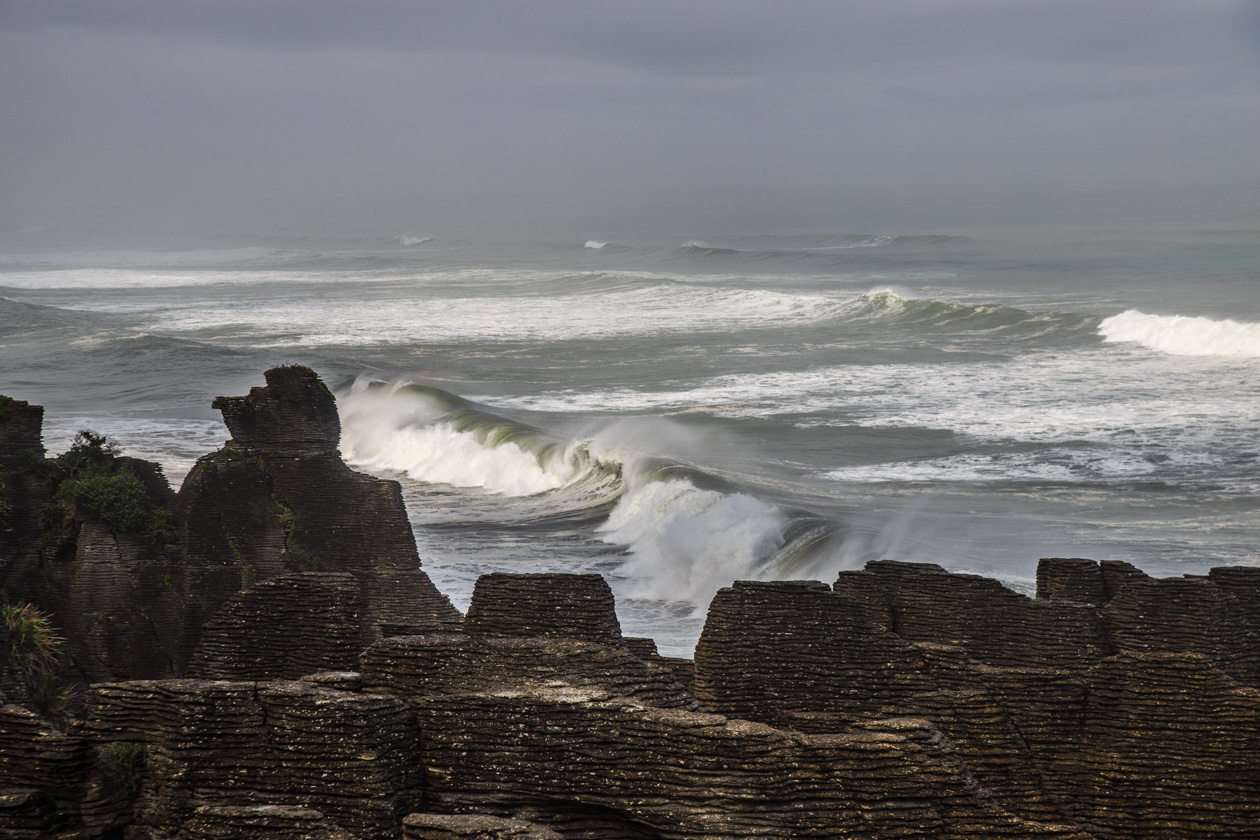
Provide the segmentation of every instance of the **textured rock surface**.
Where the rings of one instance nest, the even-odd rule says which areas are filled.
[[[296,679],[318,671],[347,671],[357,668],[360,647],[359,586],[354,576],[346,573],[296,573],[260,582],[230,598],[204,627],[201,642],[190,663],[186,676],[198,678],[258,680],[275,679]]]
[[[474,695],[449,695],[415,699],[430,805],[442,810],[478,810],[502,813],[545,812],[552,826],[566,837],[736,838],[767,837],[883,837],[906,836],[945,838],[1030,837],[1084,838],[1089,835],[1076,829],[1035,824],[1014,817],[984,797],[961,766],[948,741],[924,721],[897,719],[874,721],[847,735],[806,735],[714,715],[655,708],[591,691],[539,688]]]
[[[1033,602],[929,565],[873,563],[861,572],[842,573],[836,587],[850,599],[804,584],[739,584],[717,594],[697,654],[693,693],[708,707],[816,733],[845,732],[872,718],[869,699],[885,700],[874,715],[910,716],[928,720],[954,744],[958,758],[1001,806],[1028,818],[1071,822],[1105,839],[1252,837],[1259,793],[1260,692],[1251,686],[1256,646],[1245,606],[1256,596],[1251,574],[1220,570],[1207,578],[1153,580],[1124,568],[1049,561],[1041,578],[1048,600]],[[926,685],[896,684],[852,653],[878,649],[891,664],[899,645],[921,657],[913,668]],[[1063,635],[1079,643],[1048,645],[1042,657],[1028,639],[1046,631],[1043,606],[1066,607],[1065,616],[1093,615],[1093,620],[1069,622]],[[1080,581],[1105,606],[1082,604]],[[871,697],[857,702],[841,688],[851,673],[853,690]],[[978,639],[977,627],[987,628],[1000,642]],[[1091,645],[1079,645],[1080,627],[1088,628]],[[768,661],[782,664],[779,683],[769,676],[777,670]],[[1041,621],[1031,634],[1019,622]],[[903,628],[913,643],[886,628]],[[854,614],[882,621],[854,621]]]
[[[441,815],[416,813],[404,818],[404,840],[562,840],[562,836],[544,826],[522,820],[509,819],[484,815]]]
[[[1249,628],[1247,611],[1238,597],[1209,578],[1187,578],[1137,580],[1130,582],[1107,604],[1104,614],[1112,643],[1118,651],[1194,652],[1204,654],[1219,668],[1247,685],[1260,686],[1260,636]]]
[[[171,680],[94,685],[81,728],[83,736],[102,742],[127,741],[145,742],[148,779],[136,804],[136,821],[129,830],[129,838],[174,838],[202,805],[245,807],[268,805],[307,808],[320,812],[329,823],[365,839],[399,837],[402,817],[420,806],[422,781],[414,719],[405,705],[391,698],[334,691],[304,682],[271,682]]]
[[[627,651],[577,640],[539,637],[482,637],[454,634],[432,634],[421,636],[388,638],[373,644],[361,657],[362,683],[364,691],[386,692],[403,698],[497,690],[519,685],[540,685],[559,681],[573,686],[602,688],[618,695],[634,698],[646,704],[671,708],[698,708],[693,700],[677,682],[672,670],[639,659]]]
[[[0,586],[11,600],[29,602],[50,615],[57,630],[68,642],[69,666],[64,679],[75,681],[173,676],[183,619],[183,569],[177,537],[178,518],[156,518],[173,514],[174,495],[157,464],[100,452],[97,467],[133,477],[143,490],[142,504],[155,518],[133,529],[121,529],[101,520],[85,507],[72,505],[57,497],[58,486],[72,477],[62,465],[45,459],[42,435],[43,408],[0,397]]]
[[[327,821],[320,811],[307,808],[272,805],[252,806],[202,806],[196,809],[192,817],[176,837],[176,840],[252,840],[257,837],[263,840],[358,840],[354,836]]]
[[[555,637],[579,639],[605,645],[619,645],[623,639],[615,612],[615,601],[607,582],[599,574],[516,574],[496,573],[481,576],[477,581],[464,625],[467,632],[482,635]]]
[[[952,574],[929,564],[904,564],[881,561],[869,563],[862,571],[842,572],[834,585],[835,592],[863,603],[870,619],[909,641],[961,645],[972,658],[992,665],[1078,668],[1102,657],[1108,652],[1103,624],[1097,610],[1088,605],[1059,600],[1032,600],[1001,585],[998,581],[974,575]]]
[[[298,571],[328,571],[352,573],[360,587],[361,640],[364,645],[380,636],[383,622],[424,628],[461,617],[423,572],[397,482],[378,479],[349,470],[338,454],[339,423],[334,399],[313,371],[299,366],[269,369],[266,388],[254,388],[248,397],[216,399],[234,437],[222,450],[198,460],[179,493],[187,524],[184,542],[193,595],[182,663],[188,661],[199,638],[199,629],[233,593],[255,582]]]

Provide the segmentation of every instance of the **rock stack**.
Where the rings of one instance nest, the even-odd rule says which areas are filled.
[[[247,397],[221,397],[215,400],[233,437],[224,448],[199,460],[178,494],[187,524],[184,543],[192,598],[181,666],[189,661],[200,637],[200,628],[233,594],[255,582],[299,571],[345,572],[353,575],[359,586],[360,642],[364,646],[382,635],[383,624],[426,628],[461,617],[422,570],[398,484],[351,471],[338,453],[340,425],[334,398],[312,370],[293,365],[266,371],[267,386],[254,388]]]

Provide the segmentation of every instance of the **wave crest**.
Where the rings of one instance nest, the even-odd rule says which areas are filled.
[[[1151,349],[1173,355],[1210,356],[1227,356],[1260,358],[1260,324],[1195,316],[1167,316],[1147,314],[1137,310],[1129,310],[1103,320],[1097,330],[1106,342],[1134,342]]]

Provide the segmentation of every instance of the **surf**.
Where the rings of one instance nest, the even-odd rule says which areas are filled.
[[[1154,315],[1131,309],[1103,320],[1098,327],[1099,333],[1107,343],[1131,342],[1169,355],[1260,358],[1260,323],[1239,322],[1232,319],[1212,319],[1207,317],[1174,315],[1170,316]]]

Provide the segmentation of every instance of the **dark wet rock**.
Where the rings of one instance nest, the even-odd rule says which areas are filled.
[[[297,366],[271,368],[264,374],[266,386],[252,388],[247,397],[218,397],[211,406],[220,410],[233,439],[244,449],[280,453],[307,454],[336,453],[340,437],[340,422],[334,397],[317,375],[309,368]]]
[[[117,761],[115,751],[102,747],[96,748],[84,739],[68,734],[30,710],[13,705],[0,706],[0,838],[46,838],[56,836],[87,838],[106,836],[129,821],[132,794],[131,781]]]
[[[302,571],[346,572],[354,576],[360,589],[360,636],[363,647],[382,634],[381,625],[429,628],[461,617],[420,568],[420,562],[398,484],[351,471],[336,452],[340,427],[334,400],[316,374],[303,366],[269,369],[266,387],[253,389],[248,397],[216,399],[235,438],[221,450],[198,460],[179,493],[187,524],[184,541],[192,594],[183,661],[190,659],[202,626],[230,596],[256,582]]]
[[[879,560],[868,564],[862,571],[841,572],[834,586],[835,592],[863,604],[868,616],[905,640],[962,646],[971,658],[990,665],[1077,668],[1097,661],[1108,653],[1107,638],[1098,611],[1090,605],[1060,600],[1032,600],[1003,586],[998,581],[974,575],[950,573],[929,564],[903,564]]]
[[[1220,567],[1211,569],[1207,578],[1214,584],[1237,599],[1238,606],[1242,612],[1251,632],[1260,635],[1260,567],[1240,567]]]
[[[905,640],[870,622],[860,604],[832,592],[825,584],[814,582],[769,583],[741,581],[719,591],[710,605],[708,617],[696,649],[692,692],[708,711],[783,725],[787,723],[786,712],[848,710],[855,713],[874,712],[885,703],[908,695],[938,689],[921,654]]]
[[[348,671],[356,668],[361,647],[359,607],[360,590],[355,576],[345,573],[319,573],[309,572],[283,576],[260,582],[230,598],[208,622],[186,674],[192,678],[257,680],[298,678],[316,671]]]
[[[645,704],[669,708],[698,708],[695,702],[677,681],[671,669],[644,661],[625,650],[573,639],[538,637],[483,637],[460,634],[433,634],[421,636],[387,638],[372,645],[361,657],[362,690],[393,695],[406,699],[436,695],[510,689],[523,685],[566,685],[583,688],[601,688],[616,695],[634,698]]]
[[[1107,595],[1101,567],[1094,560],[1069,558],[1049,558],[1040,560],[1037,569],[1037,600],[1065,600],[1101,606],[1107,601]]]
[[[403,825],[404,840],[562,840],[561,835],[544,826],[522,820],[502,818],[482,814],[446,815],[416,813],[405,817]]]
[[[615,611],[615,601],[607,582],[599,574],[518,574],[497,573],[483,575],[477,579],[464,626],[466,632],[486,636],[524,636],[574,638],[605,645],[620,645],[622,637]]]
[[[80,733],[98,742],[128,741],[145,743],[147,778],[135,807],[136,820],[128,835],[137,838],[173,838],[203,805],[247,808],[264,804],[315,810],[331,825],[361,838],[398,838],[403,817],[421,805],[421,766],[414,760],[419,751],[413,716],[405,705],[392,698],[334,691],[305,682],[270,682],[171,680],[103,684],[92,687]]]
[[[297,840],[358,840],[354,836],[326,820],[320,811],[308,808],[274,805],[234,806],[206,806],[197,808],[188,822],[176,836],[175,840]]]
[[[689,687],[694,676],[694,660],[685,658],[664,656],[659,653],[655,641],[649,638],[631,637],[623,637],[622,644],[632,653],[643,661],[663,666],[671,670],[680,685],[684,687]]]
[[[324,671],[305,675],[299,678],[302,682],[310,682],[331,689],[343,691],[356,692],[360,691],[362,686],[361,674],[357,671]]]
[[[41,436],[42,408],[10,400],[0,406],[0,584],[11,601],[30,603],[48,615],[57,631],[67,642],[66,682],[172,676],[183,623],[183,566],[178,544],[178,518],[172,506],[174,496],[158,464],[116,455],[97,438],[97,446],[83,445],[83,462],[45,459]],[[78,498],[73,487],[85,494]]]
[[[867,722],[851,735],[806,735],[712,715],[650,707],[595,691],[534,688],[483,694],[445,695],[413,700],[421,730],[422,759],[428,770],[428,798],[433,809],[511,814],[525,808],[566,837],[739,838],[763,837],[926,836],[941,838],[1034,837],[1085,838],[1084,831],[1023,821],[993,804],[966,774],[947,739],[921,719],[890,719]]]
[[[1246,611],[1238,597],[1207,577],[1164,578],[1129,582],[1108,604],[1104,613],[1109,634],[1116,650],[1132,652],[1190,652],[1203,654],[1219,668],[1245,684],[1260,686],[1260,637],[1250,631]]]
[[[1132,564],[1122,561],[1102,560],[1099,565],[1102,572],[1106,600],[1109,601],[1121,592],[1124,587],[1131,582],[1150,580],[1151,578]]]

